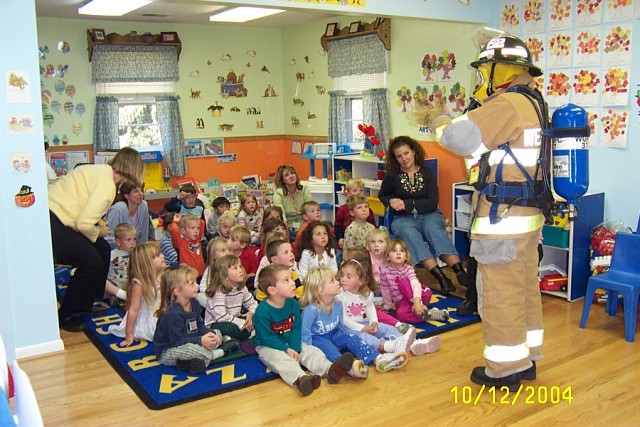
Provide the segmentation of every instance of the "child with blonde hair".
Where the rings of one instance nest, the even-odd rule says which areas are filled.
[[[229,240],[229,235],[231,228],[237,224],[237,219],[233,212],[229,210],[220,215],[218,219],[216,232],[214,233],[212,237],[217,237],[219,236]]]
[[[425,339],[415,339],[416,333],[415,328],[411,327],[402,336],[395,327],[384,323],[379,323],[377,312],[374,302],[375,283],[367,272],[367,268],[354,257],[344,262],[340,270],[340,282],[342,290],[338,298],[343,304],[344,323],[347,328],[354,331],[364,333],[364,341],[371,345],[377,346],[380,352],[387,352],[410,351],[415,355],[420,355],[437,351],[440,346],[440,338],[437,336]]]
[[[367,238],[365,247],[369,254],[373,273],[376,284],[379,284],[380,280],[380,266],[386,262],[385,253],[388,246],[391,241],[391,239],[388,233],[385,229],[380,228],[372,231]]]
[[[263,219],[263,216],[260,211],[255,195],[247,194],[241,197],[241,209],[237,216],[237,223],[240,225],[244,225],[251,233],[251,245],[257,245],[259,242],[259,233]]]
[[[417,323],[430,320],[447,321],[449,317],[448,310],[428,309],[432,293],[428,287],[422,286],[416,275],[407,246],[402,240],[392,240],[388,246],[385,255],[387,263],[380,266],[380,287],[382,295],[384,310],[390,310],[395,306],[397,320],[412,323]]]
[[[121,300],[126,300],[129,276],[129,270],[130,252],[136,245],[137,231],[135,227],[128,223],[120,223],[115,228],[114,233],[114,240],[116,248],[111,250],[111,258],[109,270],[105,287],[105,293]]]
[[[206,307],[207,303],[206,289],[213,275],[215,261],[220,258],[231,253],[231,246],[229,240],[219,236],[212,239],[207,245],[207,267],[206,267],[199,284],[199,293],[197,297],[198,301],[203,308]]]
[[[164,260],[164,256],[155,242],[145,242],[131,250],[129,269],[129,284],[126,303],[127,310],[124,317],[119,325],[110,325],[107,332],[125,339],[120,344],[121,348],[129,346],[135,341],[141,339],[149,341],[153,339],[156,327],[157,318],[154,314],[159,304],[159,284],[162,273],[166,267]]]
[[[156,358],[161,364],[176,367],[194,374],[203,372],[212,360],[219,358],[239,348],[237,341],[222,343],[222,336],[219,331],[212,331],[205,327],[199,314],[200,306],[196,299],[198,292],[198,286],[196,282],[197,270],[184,264],[169,269],[163,276],[161,283],[161,304],[156,313],[158,320],[156,331],[153,339]]]
[[[245,285],[246,273],[239,258],[235,255],[231,254],[222,257],[215,262],[212,276],[207,285],[206,294],[208,298],[205,308],[205,324],[208,328],[220,330],[223,336],[227,336],[241,340],[245,340],[254,335],[253,317],[257,307],[257,303]],[[241,314],[244,308],[245,313]]]
[[[334,227],[335,236],[338,241],[338,248],[342,249],[344,245],[344,235],[347,228],[353,220],[353,218],[346,203],[339,207],[336,213]],[[359,195],[364,196],[365,185],[363,180],[358,178],[350,178],[345,185],[345,189],[347,197]],[[373,211],[369,207],[369,213],[366,221],[375,227],[376,225],[375,219]]]
[[[279,264],[273,264],[266,267],[258,282],[259,289],[268,296],[258,307],[254,318],[256,334],[256,351],[261,361],[274,372],[278,373],[288,385],[297,387],[303,396],[307,396],[320,386],[321,376],[325,376],[330,384],[337,384],[355,364],[353,353],[346,353],[331,363],[319,349],[301,341],[301,324],[299,303],[294,299],[295,286],[291,280],[289,268]],[[312,374],[305,374],[300,365],[304,365]]]
[[[360,333],[349,333],[345,328],[342,303],[336,299],[340,292],[340,284],[336,279],[334,271],[326,267],[319,267],[310,271],[303,282],[305,291],[299,303],[303,307],[302,316],[302,341],[307,344],[313,345],[321,349],[330,361],[336,361],[341,355],[341,351],[349,351],[363,363],[354,366],[350,372],[352,376],[363,378],[368,377],[368,364],[373,362],[380,373],[403,367],[408,361],[407,351],[393,352],[381,354],[377,347],[367,344]],[[408,343],[404,342],[406,348]]]
[[[338,268],[337,264],[333,238],[331,237],[329,225],[321,221],[309,225],[302,234],[300,241],[298,256],[298,268],[302,281],[310,269],[320,266],[326,266],[332,269],[337,274]]]

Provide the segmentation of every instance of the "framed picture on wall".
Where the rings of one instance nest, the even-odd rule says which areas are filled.
[[[360,29],[361,23],[361,21],[354,21],[356,22],[352,22],[349,27],[349,34],[357,33]]]
[[[331,37],[335,35],[336,35],[337,23],[328,23],[326,27],[325,33],[325,37]]]
[[[167,43],[173,43],[177,42],[177,33],[175,32],[162,32],[161,34],[161,38],[162,42]]]
[[[106,42],[105,33],[103,29],[92,29],[91,31],[94,41],[99,42]]]

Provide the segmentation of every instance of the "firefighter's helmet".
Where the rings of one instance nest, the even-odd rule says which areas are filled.
[[[510,64],[520,66],[527,67],[531,76],[536,77],[543,74],[541,69],[533,64],[530,51],[524,42],[518,38],[510,35],[505,35],[489,40],[482,48],[477,60],[471,63],[472,67],[476,68],[480,65],[492,62]]]

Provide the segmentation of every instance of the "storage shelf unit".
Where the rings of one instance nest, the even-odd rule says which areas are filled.
[[[566,292],[556,291],[542,291],[542,292],[564,298],[571,302],[585,296],[588,279],[591,275],[590,260],[590,239],[591,231],[594,227],[603,222],[604,214],[604,193],[594,193],[585,195],[578,199],[576,205],[578,212],[577,220],[569,222],[569,234],[568,247],[554,241],[554,246],[543,243],[544,256],[540,264],[541,271],[547,266],[556,266],[567,273],[568,281]]]
[[[452,238],[455,248],[462,259],[466,258],[469,253],[470,241],[468,236],[468,232],[471,224],[471,220],[473,213],[471,209],[471,198],[474,191],[474,187],[461,183],[454,183],[452,186],[452,202],[453,212],[452,221],[453,223]]]
[[[342,187],[346,184],[346,180],[343,176],[345,172],[349,177],[362,179],[365,183],[365,196],[377,197],[384,172],[384,161],[374,157],[364,157],[357,153],[352,154],[334,155],[333,160],[333,169],[336,179],[334,182],[334,201],[336,209],[346,202],[341,198]],[[430,168],[438,178],[438,163],[437,159],[425,159],[423,165]],[[381,215],[378,219],[378,225],[382,225],[382,220]]]

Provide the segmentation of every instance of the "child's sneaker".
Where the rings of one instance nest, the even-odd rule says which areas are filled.
[[[224,352],[224,356],[234,352],[238,350],[240,350],[240,341],[236,339],[233,338],[229,338],[229,339],[223,342],[218,348]]]
[[[395,327],[400,333],[404,335],[412,326],[410,324],[402,322],[399,322]]]
[[[337,384],[343,376],[346,376],[349,370],[352,366],[355,358],[352,353],[346,352],[330,365],[327,372],[327,381],[331,384]]]
[[[184,370],[194,374],[201,373],[206,369],[207,365],[205,360],[197,358],[185,360],[176,360],[176,368],[180,370]]]
[[[349,371],[349,375],[355,378],[359,378],[364,379],[368,378],[369,372],[369,368],[364,361],[359,359],[355,359]]]
[[[449,312],[445,309],[439,310],[441,309],[432,308],[424,311],[423,316],[424,320],[427,321],[432,320],[444,322],[448,321],[449,317]]]
[[[393,353],[407,352],[414,341],[416,336],[416,329],[412,327],[402,336],[397,338],[393,341],[394,345]]]
[[[438,351],[441,345],[441,341],[439,336],[434,336],[429,338],[423,339],[416,339],[410,347],[411,353],[417,356]]]
[[[295,384],[298,389],[303,396],[307,396],[311,394],[315,389],[319,388],[320,384],[321,384],[321,380],[320,376],[316,375],[303,375],[296,380]]]
[[[398,353],[387,353],[381,354],[375,358],[376,368],[378,372],[386,372],[393,369],[398,369],[402,367],[406,364],[408,360],[408,356],[406,352],[402,352]]]

